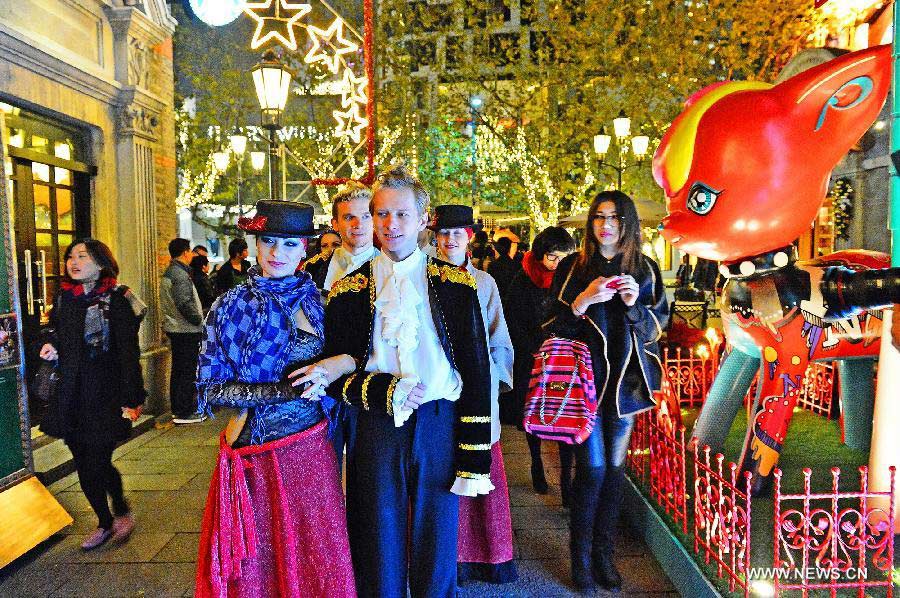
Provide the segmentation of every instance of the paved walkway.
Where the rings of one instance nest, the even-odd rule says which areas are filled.
[[[0,596],[192,596],[194,569],[201,518],[217,450],[218,433],[226,421],[222,416],[200,425],[151,430],[120,447],[113,456],[122,476],[138,524],[135,532],[127,543],[86,553],[79,549],[80,542],[97,526],[95,518],[72,473],[49,487],[76,522],[0,572]],[[557,462],[554,446],[545,459],[552,487],[549,496],[535,495],[531,489],[527,448],[521,433],[508,428],[504,432],[507,475],[509,479],[513,521],[520,581],[502,587],[471,583],[461,590],[460,597],[559,597],[579,595],[568,589],[568,559],[566,515],[560,506],[557,469],[548,465]],[[616,555],[625,580],[623,596],[676,596],[671,584],[643,543],[623,530]]]

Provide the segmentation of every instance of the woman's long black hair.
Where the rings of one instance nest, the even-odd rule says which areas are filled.
[[[593,256],[600,251],[600,244],[594,233],[593,225],[594,217],[602,203],[611,202],[615,205],[616,213],[619,217],[619,239],[616,247],[617,253],[622,255],[622,270],[636,278],[643,274],[646,267],[642,255],[642,235],[640,221],[635,204],[629,196],[618,190],[610,190],[599,192],[590,205],[585,226],[584,242],[575,265],[576,273],[591,275],[587,270]]]

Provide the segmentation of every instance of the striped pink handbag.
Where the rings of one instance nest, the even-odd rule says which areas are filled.
[[[525,401],[524,427],[527,432],[543,439],[559,441],[569,444],[579,444],[587,439],[594,427],[598,402],[589,348],[585,343],[568,339],[553,337],[544,341],[536,354]]]

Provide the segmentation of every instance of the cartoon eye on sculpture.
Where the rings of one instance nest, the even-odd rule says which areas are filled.
[[[663,237],[687,253],[723,263],[720,270],[727,279],[722,298],[722,312],[726,335],[736,350],[762,360],[757,401],[743,450],[742,468],[753,473],[754,495],[766,491],[786,438],[788,426],[808,364],[812,361],[877,356],[881,330],[881,309],[900,300],[900,268],[888,268],[888,256],[870,251],[842,251],[810,261],[797,261],[791,243],[808,229],[825,198],[830,172],[876,119],[886,99],[891,80],[891,46],[881,46],[845,55],[801,73],[777,85],[758,82],[723,82],[706,88],[690,98],[665,135],[653,161],[653,175],[666,194],[668,214],[661,225]],[[707,401],[694,432],[703,441],[704,430],[714,429],[716,403]]]

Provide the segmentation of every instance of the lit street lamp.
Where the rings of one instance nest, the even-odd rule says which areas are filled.
[[[280,119],[281,115],[284,111],[289,92],[292,74],[278,59],[273,50],[267,50],[263,56],[261,62],[254,66],[251,71],[257,96],[261,109],[262,127],[269,130],[269,175],[270,195],[271,199],[280,199],[281,191],[276,163],[278,152],[276,131],[281,128]]]
[[[213,163],[216,170],[220,173],[224,173],[227,168],[229,164],[229,158],[228,153],[223,151],[219,151],[212,154]]]
[[[623,172],[629,168],[640,166],[647,154],[649,147],[649,137],[644,135],[630,136],[631,120],[625,115],[624,111],[620,111],[619,116],[613,120],[613,127],[618,149],[618,160],[614,163],[609,163],[604,161],[612,140],[610,136],[605,134],[605,130],[601,128],[601,133],[594,136],[594,150],[598,157],[598,167],[608,166],[617,172],[617,189],[621,190]],[[625,159],[630,144],[636,161],[632,164],[626,164]]]
[[[470,141],[472,168],[471,183],[471,200],[473,209],[476,203],[477,189],[477,119],[479,115],[478,111],[483,105],[483,98],[478,95],[474,95],[469,98],[470,119],[467,125],[467,130],[470,134]]]
[[[262,170],[265,166],[266,153],[259,151],[250,151],[250,157],[251,165],[254,170],[258,172]]]
[[[238,218],[243,216],[243,208],[241,196],[242,176],[242,164],[247,144],[247,137],[241,134],[237,133],[229,136],[232,151],[236,158],[238,175],[237,190]]]

